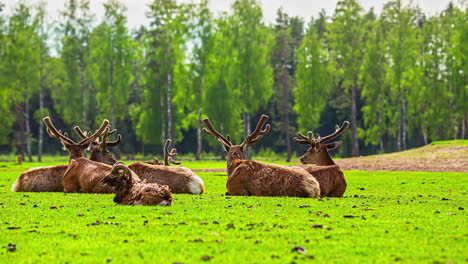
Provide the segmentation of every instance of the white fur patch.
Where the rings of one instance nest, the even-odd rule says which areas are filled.
[[[199,176],[195,175],[194,174],[191,178],[191,180],[188,184],[189,189],[191,194],[200,194],[204,192],[204,185],[203,181]]]
[[[303,180],[303,184],[305,189],[310,195],[312,197],[318,197],[320,193],[319,184],[314,177],[307,179],[307,178]]]
[[[164,200],[162,201],[158,204],[156,205],[159,206],[166,206],[168,203],[168,201]]]
[[[12,186],[11,190],[14,192],[16,192],[20,191],[19,188],[19,186],[18,179],[17,179]]]

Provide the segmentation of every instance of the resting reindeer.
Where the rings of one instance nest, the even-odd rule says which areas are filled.
[[[295,137],[293,141],[303,144],[310,144],[311,146],[304,155],[300,159],[303,164],[315,164],[318,166],[310,165],[302,165],[302,167],[316,178],[320,185],[320,191],[322,196],[338,197],[342,197],[345,191],[347,186],[345,178],[339,166],[334,163],[327,150],[332,150],[338,147],[343,142],[339,141],[331,143],[324,143],[335,138],[342,134],[349,126],[349,122],[345,121],[341,127],[336,126],[335,132],[327,136],[323,137],[318,136],[315,138],[312,132],[308,130],[308,136],[298,133],[299,138]]]
[[[206,134],[214,136],[225,148],[228,153],[227,166],[228,177],[227,186],[228,194],[233,195],[275,196],[315,197],[320,197],[320,192],[319,185],[315,178],[306,171],[298,167],[292,167],[270,164],[249,160],[245,160],[245,150],[259,140],[270,131],[270,125],[266,125],[264,130],[261,129],[269,117],[263,114],[255,130],[239,145],[233,145],[230,140],[225,137],[215,130],[208,118],[203,120],[206,127],[202,129]]]
[[[115,163],[110,173],[100,181],[100,185],[105,185],[112,186],[115,190],[116,195],[114,198],[114,202],[123,205],[154,205],[171,206],[172,200],[172,195],[168,187],[155,183],[149,183],[143,182],[136,177],[135,178],[134,172],[122,163]]]
[[[164,158],[164,165],[153,165],[160,160],[155,159],[154,163],[150,164],[145,162],[138,162],[130,164],[128,168],[135,172],[139,176],[141,180],[146,180],[146,182],[153,182],[169,186],[169,187],[173,193],[179,193],[200,194],[204,192],[204,185],[203,180],[190,169],[183,167],[176,167],[168,166],[172,163],[177,165],[181,164],[174,161],[173,158],[177,153],[175,147],[170,151],[168,150],[171,140],[167,138],[164,149],[165,153]]]
[[[62,177],[67,169],[69,164],[60,164],[62,165],[32,168],[21,174],[12,186],[12,191],[17,192],[62,192],[63,190]],[[80,157],[84,157],[86,149],[88,149],[91,143],[97,138],[106,133],[109,122],[108,120],[104,120],[100,128],[93,134],[84,137],[83,140],[77,143],[70,139],[67,134],[57,130],[51,121],[49,117],[45,117],[43,120],[46,125],[49,136],[59,139],[62,144],[69,154],[69,160],[75,159]]]
[[[108,132],[102,135],[102,141],[99,141],[99,136],[91,143],[90,160],[91,160],[107,164],[112,165],[118,161],[113,157],[113,155],[107,150],[107,146],[116,146],[120,143],[122,139],[120,133],[115,141],[108,141],[107,138],[112,135],[116,133],[117,129],[113,130]],[[74,129],[77,134],[83,139],[87,138],[87,134],[90,134],[85,131],[84,132],[77,126],[75,126]]]

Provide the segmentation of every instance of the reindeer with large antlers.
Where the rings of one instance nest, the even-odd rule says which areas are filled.
[[[21,174],[12,187],[12,191],[19,192],[59,192],[63,191],[62,177],[69,166],[68,164],[61,164],[61,165],[33,168]],[[45,117],[43,120],[46,126],[49,136],[61,140],[60,141],[69,154],[69,160],[76,159],[80,157],[84,157],[86,149],[88,149],[91,143],[97,138],[108,132],[108,126],[109,122],[108,120],[104,120],[99,129],[93,134],[83,137],[82,141],[77,143],[68,137],[67,133],[63,133],[55,128],[49,117]]]
[[[177,155],[177,150],[174,148],[169,151],[171,140],[167,138],[164,149],[165,153],[164,158],[164,165],[160,165],[159,160],[155,158],[152,163],[144,162],[138,162],[130,164],[128,168],[135,172],[139,176],[141,180],[145,180],[147,182],[156,183],[168,186],[172,193],[178,193],[201,194],[205,191],[203,180],[191,170],[185,167],[174,167],[169,165],[172,163],[179,166],[180,162],[176,162],[172,159]]]
[[[230,140],[215,130],[209,119],[204,119],[203,122],[207,128],[203,128],[204,133],[215,137],[220,144],[222,144],[228,153],[227,166],[228,179],[227,184],[228,194],[233,195],[276,196],[311,197],[319,197],[320,193],[319,184],[313,176],[301,168],[262,163],[257,161],[247,160],[245,152],[247,148],[251,146],[269,132],[270,128],[269,123],[262,129],[269,116],[262,115],[255,130],[249,135],[245,139],[240,145],[233,145]]]
[[[109,146],[111,147],[116,146],[121,143],[122,138],[120,134],[116,137],[118,138],[114,141],[107,141],[108,137],[116,133],[118,131],[114,128],[111,132],[109,128],[105,133],[102,134],[102,141],[99,140],[99,137],[96,137],[95,139],[91,144],[90,160],[91,160],[111,165],[115,164],[117,161],[113,156],[108,150],[107,147]],[[87,138],[89,133],[82,131],[79,126],[75,126],[74,129],[75,131],[83,140]]]
[[[340,141],[330,143],[326,143],[342,134],[349,126],[349,122],[345,121],[341,127],[337,126],[335,128],[335,132],[325,137],[316,136],[309,130],[306,136],[300,133],[293,140],[301,144],[310,144],[311,146],[304,155],[300,159],[303,164],[315,164],[318,166],[308,165],[303,165],[302,167],[316,178],[320,185],[320,189],[322,196],[338,197],[342,197],[347,187],[346,181],[344,175],[339,166],[334,163],[327,151],[335,149],[343,143]]]

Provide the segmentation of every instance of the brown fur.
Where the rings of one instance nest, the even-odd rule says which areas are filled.
[[[19,176],[12,186],[12,191],[17,192],[59,192],[63,191],[62,178],[69,165],[60,165],[36,168],[30,169]],[[70,139],[66,133],[64,134],[56,129],[51,122],[49,116],[44,119],[49,136],[59,139],[61,143],[68,152],[69,154],[69,161],[83,157],[85,157],[85,152],[92,142],[103,133],[107,133],[109,130],[108,125],[108,121],[104,120],[101,126],[97,132],[89,137],[83,135],[83,141],[77,143]],[[96,161],[107,162],[106,157],[109,156],[113,159],[112,154],[108,153],[101,153],[99,157],[91,155],[91,159]]]
[[[102,186],[98,183],[107,175],[109,175],[112,170],[112,166],[105,164],[100,163],[84,158],[79,158],[72,161],[68,167],[67,171],[64,173],[62,181],[64,189],[64,192],[74,192],[97,193],[113,193],[113,189],[108,186]],[[138,178],[137,174],[133,174],[133,177]]]
[[[342,197],[346,190],[347,184],[343,173],[338,165],[321,166],[309,165],[297,165],[299,166],[311,174],[318,182],[320,186],[320,192],[322,196],[333,197]]]
[[[224,147],[228,152],[227,169],[228,175],[227,188],[230,195],[280,196],[307,197],[320,197],[320,191],[318,183],[314,177],[306,171],[301,168],[262,163],[262,162],[246,160],[245,150],[259,140],[269,132],[271,126],[267,124],[263,130],[262,128],[269,117],[262,115],[255,130],[245,138],[242,144],[238,145],[233,145],[228,137],[225,137],[215,130],[209,119],[204,119],[205,128],[203,128],[204,133],[214,136]]]
[[[62,182],[62,178],[66,170],[67,170],[68,164],[62,164],[60,165],[43,167],[33,168],[21,174],[15,182],[12,187],[12,191],[17,192],[62,192],[64,189]],[[108,164],[107,161],[111,161],[110,165],[112,165],[116,162],[112,162],[113,156],[107,150],[107,153],[100,152],[96,155],[91,155],[90,159],[94,161],[103,163]]]
[[[146,182],[158,183],[160,184],[167,185],[171,189],[172,193],[179,193],[200,194],[204,192],[204,186],[203,182],[199,176],[189,169],[184,167],[176,167],[161,165],[153,165],[146,163],[140,162],[136,162],[138,163],[133,163],[127,166],[139,176],[141,180],[146,180]]]
[[[12,187],[12,191],[17,192],[63,192],[62,177],[67,169],[68,164],[62,164],[64,165],[51,166],[35,168],[31,168],[25,172],[21,174],[15,182]]]
[[[110,174],[101,180],[100,184],[112,186],[115,190],[116,194],[113,201],[122,205],[160,205],[171,206],[172,200],[172,195],[169,189],[165,186],[155,183],[147,183],[133,177],[133,172],[120,162],[117,165],[126,169],[120,169],[114,166]]]
[[[315,165],[299,165],[304,169],[314,176],[319,183],[322,196],[335,197],[342,197],[346,190],[347,184],[344,175],[339,166],[335,164],[329,154],[328,150],[332,150],[338,147],[343,142],[324,143],[327,141],[337,137],[346,130],[349,125],[349,122],[345,121],[341,128],[337,126],[335,132],[328,136],[320,138],[320,137],[315,138],[310,130],[307,137],[299,133],[298,136],[303,139],[295,138],[294,141],[303,144],[310,144],[311,146],[299,160],[304,164],[317,164]]]
[[[306,171],[298,167],[291,167],[279,165],[262,163],[262,162],[240,159],[243,156],[239,146],[232,146],[228,153],[228,180],[226,186],[230,195],[276,196],[311,197],[320,197],[320,192],[319,185],[313,176]]]

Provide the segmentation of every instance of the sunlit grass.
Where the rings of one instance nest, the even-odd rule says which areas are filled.
[[[455,173],[399,172],[377,172],[347,171],[348,188],[344,198],[311,199],[278,197],[225,197],[225,172],[198,172],[206,184],[206,193],[202,195],[174,195],[175,200],[172,207],[136,207],[114,205],[111,195],[48,193],[12,193],[9,188],[20,172],[4,170],[0,166],[0,263],[52,262],[57,263],[176,263],[198,263],[209,261],[216,263],[307,263],[314,261],[325,263],[392,263],[400,261],[407,263],[465,262],[468,257],[466,250],[468,245],[466,219],[468,174]],[[186,165],[193,168],[223,168],[224,162],[190,162]],[[306,255],[290,250],[299,245],[306,250]],[[16,244],[16,251],[7,251],[9,243]]]

